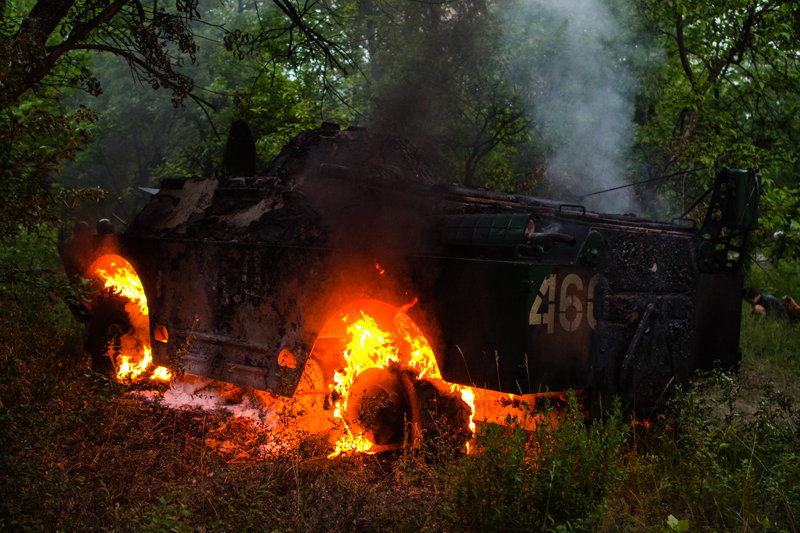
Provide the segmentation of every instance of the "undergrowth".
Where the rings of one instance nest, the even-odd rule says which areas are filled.
[[[619,477],[618,462],[621,448],[627,437],[627,425],[623,423],[619,401],[604,420],[587,423],[572,393],[565,411],[557,414],[553,410],[545,412],[534,432],[527,432],[511,422],[507,427],[488,425],[478,434],[475,445],[476,453],[465,456],[451,468],[451,477],[453,516],[458,530],[475,531],[499,531],[589,530],[594,528],[605,512],[605,502],[610,486]]]
[[[762,386],[755,406],[741,406],[737,378],[721,373],[712,373],[696,379],[690,389],[673,398],[665,414],[649,426],[637,426],[632,438],[630,451],[624,455],[624,478],[615,496],[613,529],[640,530],[658,530],[653,527],[660,524],[668,530],[691,531],[797,531],[800,514],[800,425],[797,403],[775,389],[769,382]]]

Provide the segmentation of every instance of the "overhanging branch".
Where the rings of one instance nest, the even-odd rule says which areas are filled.
[[[151,64],[139,57],[129,51],[99,44],[81,44],[73,48],[76,50],[91,50],[109,53],[125,59],[132,67],[134,66],[154,76],[162,86],[172,89],[178,88],[171,80],[175,75],[154,68]],[[186,92],[186,96],[196,102],[202,107],[204,106],[213,110],[216,110],[215,106],[191,91]]]

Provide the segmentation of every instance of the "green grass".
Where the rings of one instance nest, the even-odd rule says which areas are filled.
[[[800,399],[798,352],[800,345],[800,330],[786,323],[757,316],[743,315],[741,345],[744,359],[737,375],[712,372],[695,378],[690,387],[675,396],[663,414],[646,427],[637,425],[624,457],[623,478],[610,498],[612,510],[608,530],[653,531],[797,531],[800,526]]]
[[[744,361],[742,380],[752,380],[756,383],[764,381],[773,381],[779,389],[796,398],[800,398],[800,323],[792,325],[786,322],[749,314],[749,304],[743,311],[742,327],[740,338],[740,348]]]
[[[623,422],[618,401],[604,420],[587,424],[574,396],[570,394],[568,408],[556,417],[545,417],[535,430],[529,433],[512,424],[508,427],[488,426],[478,435],[476,446],[479,453],[463,457],[449,468],[454,523],[460,531],[490,532],[557,530],[595,530],[605,514],[608,493],[620,475],[620,462],[622,448],[627,439],[628,428]]]

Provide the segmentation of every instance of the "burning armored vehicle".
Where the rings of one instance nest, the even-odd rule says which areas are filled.
[[[123,267],[137,272],[150,313],[142,322],[130,305],[96,303],[90,311],[89,336],[94,358],[128,363],[122,338],[135,330],[159,365],[178,353],[186,373],[287,396],[307,394],[325,397],[318,405],[336,410],[368,450],[402,446],[409,433],[417,440],[437,416],[468,433],[472,414],[480,418],[480,395],[532,401],[574,388],[594,411],[615,394],[633,409],[648,407],[673,384],[686,381],[695,370],[738,365],[742,249],[757,220],[759,180],[753,171],[724,170],[718,174],[704,223],[663,223],[625,215],[597,214],[582,207],[525,196],[437,184],[414,147],[401,140],[327,124],[296,137],[271,164],[264,176],[254,176],[251,137],[243,124],[231,132],[224,176],[166,180],[125,232],[83,249],[85,277]]]

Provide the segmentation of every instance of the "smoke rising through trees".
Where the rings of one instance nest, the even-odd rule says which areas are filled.
[[[583,195],[625,184],[628,167],[628,155],[633,137],[632,111],[630,102],[633,84],[632,74],[626,63],[629,52],[620,45],[621,26],[601,0],[524,0],[523,24],[528,28],[540,27],[538,57],[531,59],[531,64],[538,64],[535,95],[531,104],[534,119],[547,147],[547,172],[557,198],[581,200]],[[629,189],[622,190],[584,199],[588,207],[605,212],[627,212],[634,208]]]
[[[795,197],[797,77],[794,12],[777,1],[745,6],[734,1],[687,4],[681,12],[654,0],[632,4],[618,0],[506,0],[458,0],[392,3],[381,0],[356,0],[314,11],[313,30],[339,43],[337,50],[349,57],[351,69],[346,75],[277,27],[286,22],[279,9],[229,1],[197,4],[204,25],[193,28],[200,35],[196,66],[185,62],[180,70],[193,78],[196,93],[216,107],[207,115],[193,105],[174,111],[168,93],[145,97],[130,95],[130,70],[91,67],[105,94],[86,103],[100,114],[88,152],[64,151],[78,160],[71,168],[61,164],[61,184],[102,185],[120,205],[140,196],[138,186],[154,186],[162,177],[210,173],[218,168],[225,131],[233,119],[245,118],[258,137],[259,161],[266,164],[295,133],[327,121],[364,126],[411,139],[423,152],[441,180],[577,201],[599,211],[639,211],[630,196],[635,196],[649,216],[668,219],[701,194],[718,165],[760,168],[790,197]],[[585,198],[586,194],[631,182],[682,173],[708,167],[708,173]],[[22,15],[9,8],[3,35],[15,36]],[[778,214],[769,224],[787,232],[790,217]],[[66,69],[74,75],[92,56],[88,53]],[[156,134],[139,148],[135,133]],[[136,209],[114,208],[125,220]],[[66,109],[78,100],[61,97]],[[682,27],[682,48],[674,28]],[[138,127],[140,118],[152,128]]]

